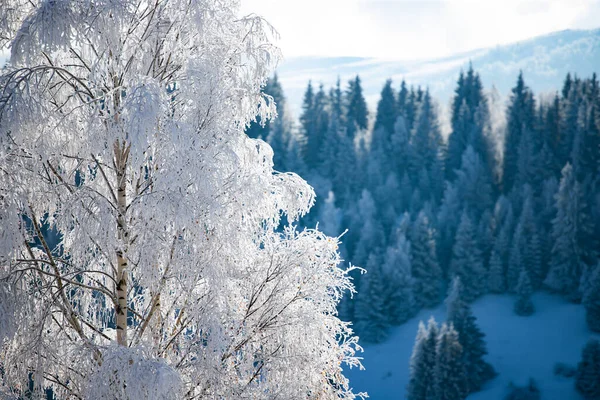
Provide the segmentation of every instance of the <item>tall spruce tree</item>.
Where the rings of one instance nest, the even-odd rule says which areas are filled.
[[[522,316],[530,316],[535,312],[535,308],[531,299],[531,297],[533,290],[529,274],[526,268],[522,266],[518,282],[516,289],[517,297],[514,307],[514,311],[517,315]]]
[[[483,359],[487,353],[486,344],[484,339],[485,335],[479,328],[476,323],[476,319],[464,297],[464,290],[460,278],[454,278],[449,294],[446,300],[447,308],[447,322],[453,325],[458,333],[460,342],[463,349],[463,361],[467,372],[469,393],[475,392],[481,389],[482,385],[488,380],[493,378],[496,374],[493,367]]]
[[[461,157],[461,167],[456,172],[456,178],[454,183],[459,191],[462,207],[468,209],[477,220],[484,211],[493,207],[494,203],[493,195],[494,194],[491,177],[479,154],[469,144],[466,148]]]
[[[414,294],[417,310],[425,307],[430,308],[435,306],[440,302],[442,295],[442,271],[438,263],[436,250],[435,233],[428,216],[424,210],[421,210],[418,215],[413,225],[411,232],[411,245],[412,275],[414,279]]]
[[[346,94],[346,103],[347,107],[346,114],[346,118],[347,134],[352,138],[354,138],[357,130],[365,130],[368,126],[368,108],[363,93],[360,77],[358,75],[352,80],[350,80]]]
[[[586,321],[589,328],[595,332],[600,332],[600,261],[596,266],[594,271],[590,275],[590,283],[586,292],[583,298],[583,303],[586,309]]]
[[[427,329],[422,321],[419,324],[418,331],[410,360],[410,377],[407,389],[407,400],[433,400],[437,397],[435,372],[436,366],[436,349],[439,329],[433,317],[428,322]]]
[[[415,304],[413,290],[413,279],[411,276],[411,248],[410,243],[404,234],[400,234],[395,244],[388,247],[385,254],[383,266],[383,273],[386,285],[385,296],[385,301],[387,313],[390,323],[397,325],[401,324],[405,322],[414,315],[415,309]]]
[[[485,292],[486,286],[486,272],[481,250],[476,235],[476,231],[466,210],[462,214],[460,223],[458,227],[452,253],[452,260],[450,266],[450,273],[452,277],[459,277],[464,287],[464,289],[461,295],[464,300],[470,302]]]
[[[580,394],[587,400],[600,400],[600,341],[593,339],[587,343],[582,352],[582,359],[578,365],[575,380],[575,387]]]
[[[426,90],[419,105],[411,135],[411,142],[414,154],[413,163],[413,170],[418,171],[424,168],[429,169],[439,155],[442,142],[437,113],[428,89]]]
[[[394,127],[398,114],[398,108],[396,102],[396,95],[392,86],[392,80],[388,78],[381,92],[381,96],[377,106],[376,117],[374,127],[374,132],[377,132],[381,127],[382,137],[373,138],[373,140],[381,140],[381,142],[385,144],[389,143],[390,138],[394,131]]]
[[[464,349],[459,340],[459,334],[454,328],[452,323],[446,323],[441,326],[436,348],[436,357],[435,372],[436,400],[465,400],[469,392],[469,376],[464,361]]]
[[[479,75],[470,66],[466,75],[462,71],[459,77],[451,108],[451,131],[448,141],[445,164],[446,177],[450,181],[454,180],[456,170],[460,169],[462,154],[470,144],[480,157],[489,175],[493,176],[494,167],[492,162],[491,151],[492,147],[487,136],[490,122],[488,106]]]
[[[366,265],[367,273],[361,279],[354,312],[354,319],[356,331],[362,340],[371,343],[379,343],[384,341],[388,336],[388,331],[390,323],[386,306],[385,290],[386,286],[383,273],[379,253],[380,249],[375,249],[370,255]]]
[[[509,105],[506,112],[507,118],[506,134],[503,155],[503,163],[502,184],[504,192],[508,193],[512,188],[516,178],[518,170],[519,147],[528,145],[528,142],[523,143],[523,135],[528,136],[534,131],[535,113],[535,104],[533,94],[525,84],[522,71],[519,74],[516,85],[512,90]]]
[[[550,289],[568,296],[571,300],[579,300],[581,296],[579,286],[582,274],[591,266],[587,263],[590,257],[586,248],[581,244],[585,243],[592,230],[590,218],[586,212],[587,208],[581,187],[574,174],[569,162],[563,169],[559,190],[556,196],[556,204],[557,214],[553,222],[552,230],[553,246],[549,272],[544,282]]]

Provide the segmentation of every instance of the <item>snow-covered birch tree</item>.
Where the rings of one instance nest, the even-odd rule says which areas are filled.
[[[57,398],[114,399],[355,398],[340,364],[360,365],[354,354],[358,346],[350,328],[336,317],[336,306],[343,291],[352,288],[346,272],[339,268],[338,241],[313,230],[296,231],[292,225],[276,231],[284,214],[292,222],[307,212],[315,200],[313,190],[298,175],[273,173],[272,150],[264,141],[249,139],[243,129],[259,112],[263,121],[273,115],[272,99],[259,93],[278,58],[278,50],[270,43],[275,31],[258,16],[239,17],[238,0],[3,0],[0,10],[0,47],[10,45],[11,59],[0,78],[0,363],[2,390],[10,397],[19,397],[32,384],[36,393],[50,386]],[[48,241],[48,227],[61,234],[58,247]]]

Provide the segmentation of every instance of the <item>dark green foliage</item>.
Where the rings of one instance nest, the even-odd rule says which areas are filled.
[[[486,287],[486,273],[482,253],[477,240],[476,231],[466,211],[462,214],[460,225],[458,227],[452,253],[452,259],[450,267],[451,276],[460,278],[464,288],[461,293],[461,297],[468,302],[472,301],[482,294]]]
[[[446,300],[447,308],[447,322],[452,325],[457,332],[463,353],[463,360],[467,375],[469,392],[475,392],[481,389],[482,385],[488,380],[493,378],[496,374],[493,367],[483,359],[487,353],[485,339],[485,335],[479,328],[476,323],[476,318],[473,314],[468,303],[464,300],[463,293],[463,289],[461,281],[457,278],[453,282],[450,292]]]
[[[432,227],[429,219],[425,212],[421,211],[418,215],[411,232],[411,237],[412,275],[414,279],[414,290],[417,309],[424,307],[433,307],[440,302],[442,295],[442,272],[437,260],[436,246],[435,241],[435,233]]]
[[[469,144],[480,157],[490,177],[493,176],[494,167],[492,162],[491,151],[492,147],[487,138],[486,133],[489,128],[489,113],[487,101],[483,92],[483,87],[479,76],[470,65],[468,72],[460,74],[451,109],[451,126],[452,130],[448,140],[445,169],[447,179],[454,180],[456,170],[460,167],[462,155]]]
[[[597,340],[590,340],[583,349],[582,354],[582,359],[578,365],[575,383],[575,387],[580,394],[587,400],[596,400],[600,399],[600,342]]]
[[[506,134],[504,148],[504,156],[502,182],[504,192],[507,193],[511,190],[519,172],[519,163],[523,166],[527,165],[526,161],[531,162],[531,153],[525,154],[523,146],[530,146],[527,150],[531,151],[534,144],[531,140],[531,136],[534,130],[535,105],[533,94],[525,84],[522,72],[518,76],[517,85],[512,89],[512,93],[510,99],[510,104],[507,110],[507,121]]]
[[[347,101],[346,126],[348,135],[352,138],[354,138],[355,134],[358,129],[367,129],[368,121],[368,110],[366,102],[364,98],[361,82],[358,74],[354,79],[350,81],[346,94]]]
[[[518,296],[514,306],[514,310],[517,315],[522,316],[530,316],[535,312],[535,308],[531,300],[531,296],[533,291],[529,275],[526,269],[522,268],[519,278],[518,284],[516,288],[517,296]]]
[[[595,332],[600,332],[600,262],[590,274],[590,282],[588,290],[584,295],[583,302],[586,309],[586,319],[588,327]]]
[[[357,333],[364,342],[373,343],[379,343],[385,340],[388,334],[388,329],[390,324],[386,307],[385,288],[384,277],[382,271],[380,258],[374,253],[370,255],[366,268],[368,272],[361,279],[354,312],[354,319]]]
[[[391,79],[388,79],[385,84],[381,92],[381,97],[377,106],[376,120],[374,126],[374,132],[381,128],[382,128],[384,133],[381,138],[377,138],[387,143],[394,131],[394,125],[396,121],[398,113],[398,108],[396,102],[396,96],[392,87],[392,83]]]
[[[462,400],[466,398],[469,392],[469,380],[468,371],[465,367],[465,360],[463,347],[459,341],[459,335],[451,323],[442,325],[438,339],[436,349],[436,362],[435,369],[436,395],[435,399],[440,400]]]
[[[410,378],[407,390],[407,400],[432,400],[436,398],[436,380],[435,376],[436,362],[436,348],[439,330],[435,321],[432,317],[428,323],[427,329],[421,321],[410,361]]]

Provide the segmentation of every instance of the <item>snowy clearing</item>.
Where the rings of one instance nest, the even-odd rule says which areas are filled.
[[[506,295],[488,295],[473,303],[472,308],[481,329],[485,332],[489,353],[487,359],[500,375],[486,384],[483,390],[468,397],[469,400],[502,400],[507,393],[509,384],[525,385],[531,376],[539,384],[543,400],[583,399],[574,389],[574,380],[553,375],[554,365],[559,361],[575,367],[581,356],[581,350],[590,338],[597,337],[586,328],[584,307],[566,302],[559,297],[537,292],[532,298],[537,311],[532,317],[518,317],[513,312],[514,297]],[[372,399],[404,399],[409,376],[409,362],[419,321],[426,321],[432,316],[440,323],[445,321],[445,305],[432,310],[423,310],[414,318],[393,330],[385,343],[365,346],[363,363],[365,371],[353,369],[347,374],[355,391],[367,391]]]

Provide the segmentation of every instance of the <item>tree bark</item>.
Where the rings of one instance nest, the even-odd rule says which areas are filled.
[[[128,232],[126,222],[127,201],[126,192],[127,186],[126,172],[130,147],[125,142],[121,143],[118,139],[114,145],[115,167],[117,179],[117,208],[118,212],[117,221],[117,227],[120,246],[116,251],[117,261],[117,273],[116,280],[117,304],[115,305],[117,338],[117,343],[124,346],[128,346],[127,332],[128,328],[127,323],[127,316],[128,312],[127,299],[128,286],[127,277],[127,268]]]

